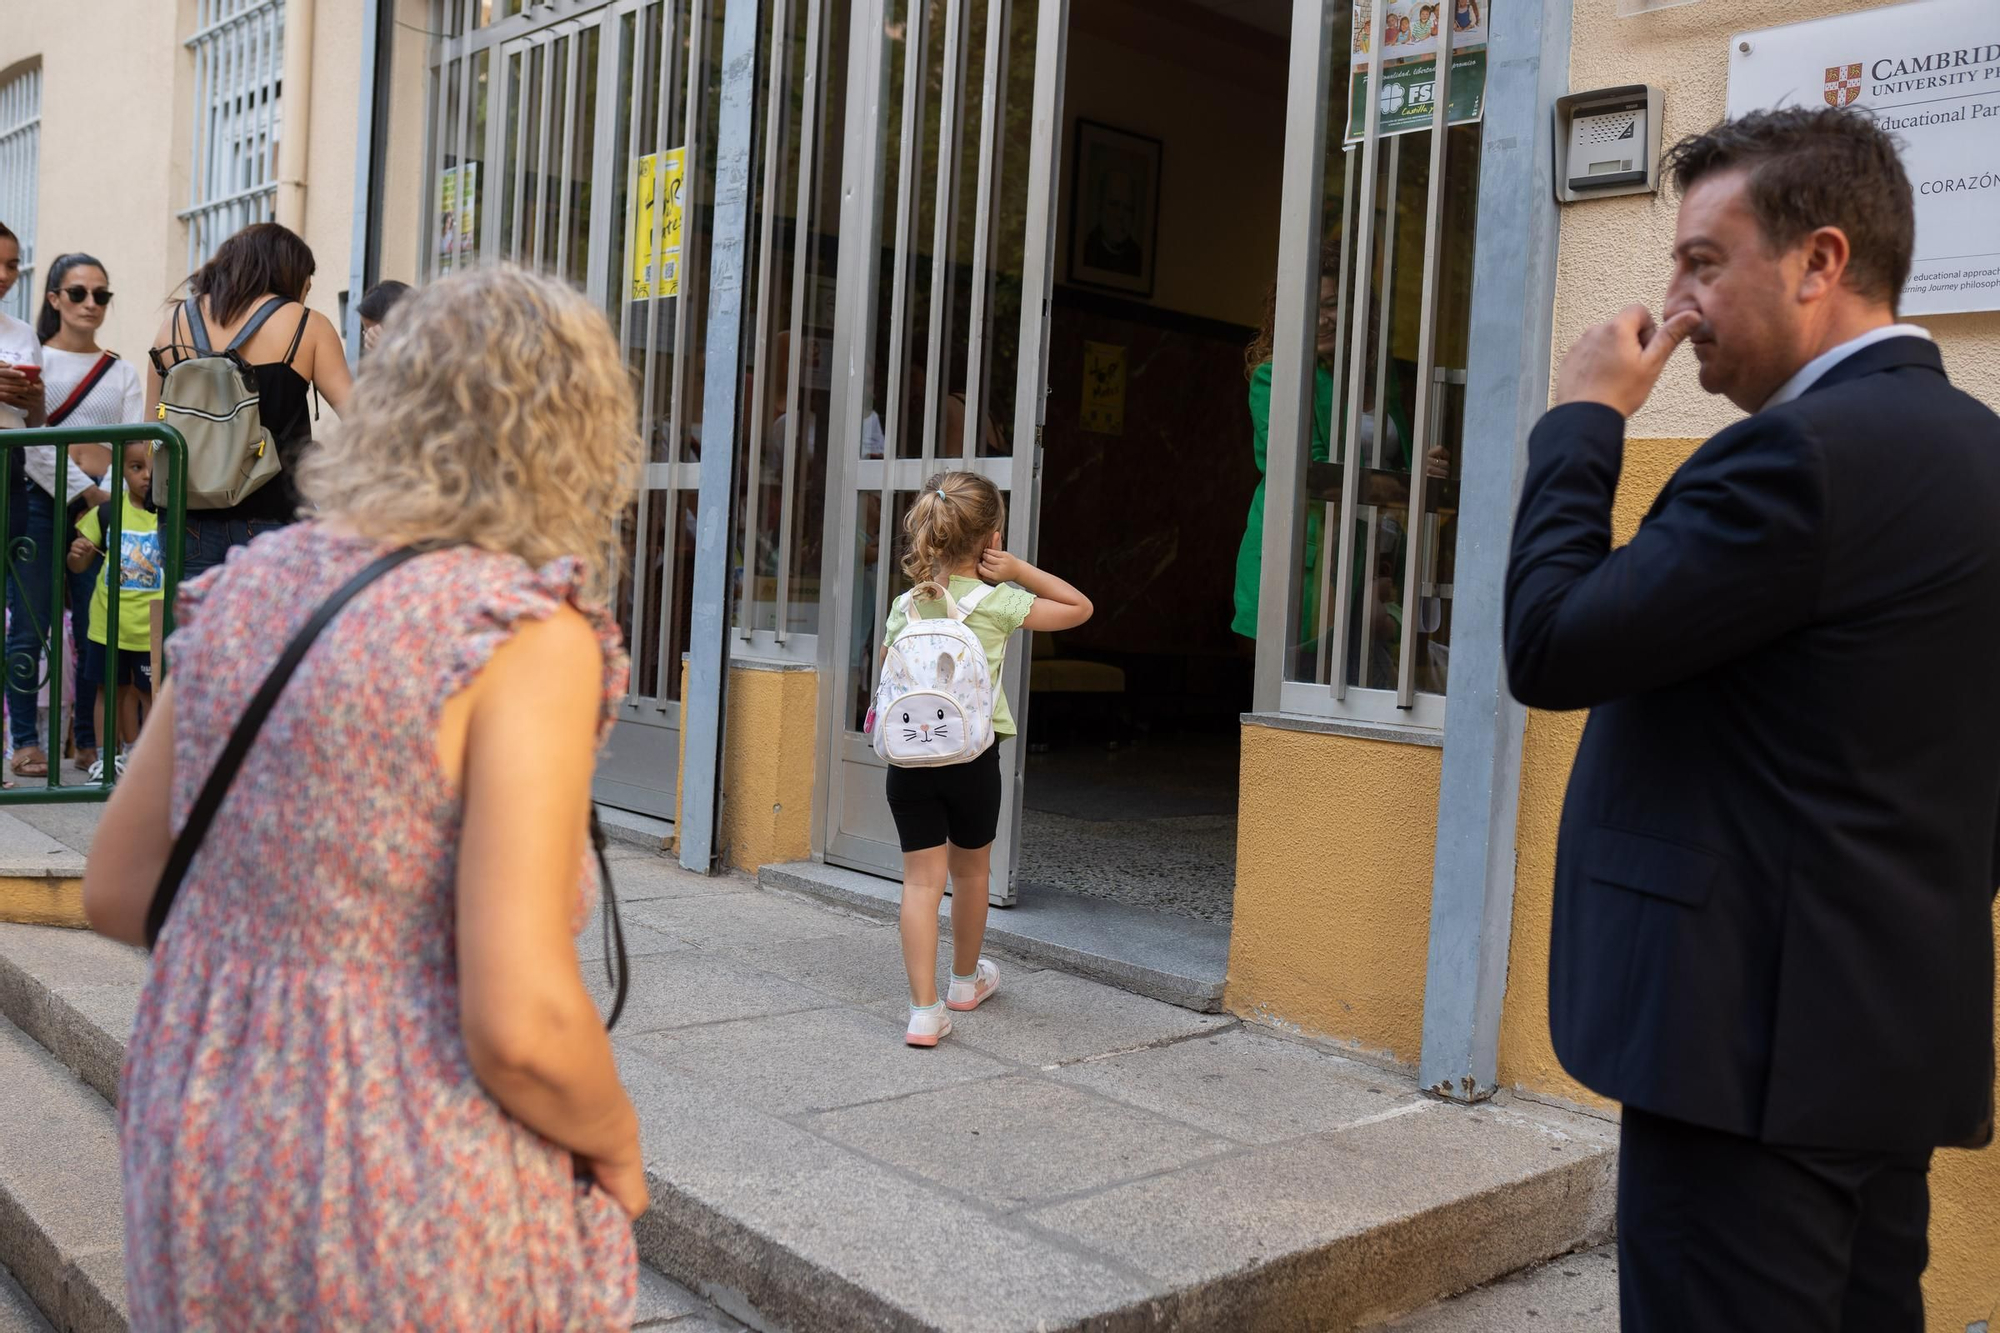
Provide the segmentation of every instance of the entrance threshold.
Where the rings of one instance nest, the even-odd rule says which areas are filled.
[[[674,839],[675,822],[607,805],[600,801],[596,808],[603,831],[610,841],[641,847],[656,853],[660,852]]]
[[[1197,1012],[1220,1013],[1226,975],[1230,926],[1165,914],[1031,884],[1021,884],[1015,906],[990,910],[986,937],[993,946],[1030,961],[1045,964]],[[876,916],[894,919],[899,911],[900,885],[893,880],[812,861],[762,867],[758,878],[764,887],[798,892]],[[940,919],[949,935],[949,900],[940,907]]]

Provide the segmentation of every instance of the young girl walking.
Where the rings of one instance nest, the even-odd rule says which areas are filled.
[[[948,615],[954,605],[984,651],[992,685],[992,744],[968,761],[931,767],[888,767],[887,796],[903,855],[904,879],[900,918],[902,947],[912,996],[906,1043],[929,1048],[953,1030],[949,1011],[971,1011],[998,989],[997,967],[980,953],[987,919],[991,847],[997,832],[1002,790],[998,743],[1017,730],[1000,684],[1008,640],[1018,628],[1053,633],[1081,626],[1093,614],[1090,601],[1069,584],[1004,551],[1002,542],[1006,518],[1003,497],[993,484],[975,473],[956,471],[937,475],[926,483],[905,519],[904,571],[915,586],[893,603],[886,625],[883,658],[914,621]],[[948,994],[941,1001],[937,989],[938,910],[948,879],[952,889],[953,965]]]

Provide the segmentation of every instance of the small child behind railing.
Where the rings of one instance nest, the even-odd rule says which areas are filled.
[[[107,675],[110,567],[118,567],[119,608],[117,681],[114,686],[117,724],[115,772],[123,773],[126,750],[136,741],[153,698],[152,604],[164,596],[165,570],[157,517],[151,506],[152,449],[149,442],[139,441],[125,445],[119,531],[121,549],[116,560],[106,559],[106,577],[95,582],[90,608],[89,645],[83,660],[83,679],[102,686]],[[67,560],[71,571],[85,571],[104,552],[111,500],[81,517]],[[88,776],[93,783],[103,781],[105,758],[115,748],[108,743]]]

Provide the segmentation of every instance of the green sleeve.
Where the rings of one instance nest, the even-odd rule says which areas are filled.
[[[883,642],[885,647],[894,642],[907,625],[908,621],[903,598],[899,596],[892,600],[890,612],[885,627],[885,636]]]
[[[1253,434],[1253,457],[1259,473],[1263,474],[1266,468],[1272,379],[1272,363],[1266,362],[1257,367],[1251,376],[1248,397]]]
[[[979,611],[999,624],[1004,638],[1020,628],[1037,600],[1034,595],[1014,585],[998,585],[981,603]]]
[[[98,509],[92,506],[77,523],[77,532],[101,550],[103,543]]]

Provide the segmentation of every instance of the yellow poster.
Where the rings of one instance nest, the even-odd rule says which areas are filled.
[[[1126,347],[1086,341],[1082,404],[1082,425],[1086,431],[1109,435],[1123,435],[1126,380]]]
[[[631,298],[636,301],[678,295],[682,237],[685,149],[673,149],[664,154],[642,155],[637,164]],[[656,265],[654,251],[656,232],[660,249]],[[663,194],[664,208],[655,207]]]
[[[446,169],[440,174],[436,204],[439,227],[436,258],[439,273],[446,272],[474,257],[479,163],[469,162],[457,167]]]

